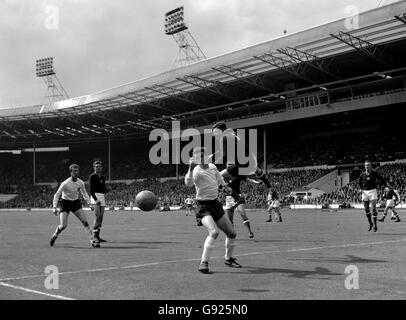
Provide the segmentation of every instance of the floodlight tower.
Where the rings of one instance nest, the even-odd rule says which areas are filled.
[[[51,57],[49,58],[45,58],[36,60],[36,73],[37,77],[43,78],[45,83],[47,86],[47,95],[43,99],[42,103],[50,103],[70,98],[67,93],[58,79],[55,72],[53,65],[53,58]]]
[[[183,66],[199,61],[206,58],[203,52],[200,48],[188,29],[188,28],[184,21],[184,7],[182,6],[170,11],[165,14],[165,34],[172,35],[179,47],[178,53],[174,63],[174,67]]]

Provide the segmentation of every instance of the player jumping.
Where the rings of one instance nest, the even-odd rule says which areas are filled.
[[[231,129],[227,129],[225,122],[218,122],[213,125],[213,133],[214,137],[221,137],[222,139],[223,150],[226,150],[228,140],[234,140],[236,147],[240,143],[242,143],[240,137]],[[238,157],[235,157],[235,165],[239,170],[245,168],[249,166],[253,168],[252,172],[243,174],[248,176],[250,175],[254,175],[260,180],[269,188],[271,188],[271,185],[265,174],[265,172],[257,166],[256,154],[249,153],[249,159],[247,164],[240,163]],[[225,163],[228,161],[226,152],[221,153],[217,151],[216,153],[212,155],[212,163]],[[240,171],[238,175],[241,175]]]
[[[226,234],[225,247],[225,264],[230,267],[241,267],[232,256],[234,250],[236,234],[235,229],[225,214],[221,203],[218,199],[218,192],[219,186],[229,189],[226,184],[215,165],[209,162],[209,157],[206,148],[198,147],[193,150],[193,156],[190,160],[189,165],[189,169],[185,177],[185,184],[190,187],[195,186],[196,192],[196,218],[207,228],[208,234],[203,246],[202,258],[198,270],[203,273],[209,273],[209,269],[208,264],[217,238],[221,230]]]
[[[235,208],[240,213],[244,226],[248,229],[249,238],[253,238],[254,234],[251,229],[250,222],[247,216],[245,208],[245,197],[241,194],[240,186],[242,181],[246,181],[251,183],[258,184],[262,182],[248,178],[247,176],[239,175],[238,171],[238,167],[233,163],[227,163],[226,169],[222,170],[220,174],[224,177],[228,177],[229,181],[227,185],[231,188],[231,192],[226,198],[226,212],[230,221],[233,225],[234,212]]]
[[[394,217],[395,222],[399,222],[401,221],[395,209],[396,206],[400,199],[399,193],[395,190],[393,188],[390,184],[389,186],[385,188],[384,193],[384,197],[386,200],[386,207],[385,207],[383,215],[381,219],[377,219],[379,220],[377,221],[384,222],[386,216],[389,210],[393,211],[392,212],[392,216]]]
[[[62,182],[54,196],[53,201],[53,212],[56,216],[58,213],[57,204],[58,206],[58,201],[62,196],[61,203],[61,209],[59,213],[60,223],[51,238],[50,245],[53,246],[58,236],[68,225],[68,216],[70,212],[73,212],[76,217],[80,220],[89,236],[90,242],[93,247],[100,247],[99,243],[94,238],[85,214],[83,212],[81,203],[79,199],[79,190],[90,207],[90,198],[86,191],[84,182],[78,178],[79,174],[79,165],[75,164],[71,164],[69,167],[71,177]]]

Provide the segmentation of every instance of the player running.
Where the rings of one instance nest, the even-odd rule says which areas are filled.
[[[79,174],[79,165],[75,164],[71,164],[69,167],[71,177],[62,182],[54,196],[53,201],[53,214],[58,215],[58,211],[57,207],[60,197],[62,197],[61,202],[61,208],[59,213],[60,223],[51,238],[50,242],[50,246],[53,246],[58,236],[68,225],[68,216],[70,212],[73,212],[76,217],[80,220],[89,236],[90,242],[93,247],[99,247],[100,245],[94,238],[85,214],[84,214],[81,203],[79,199],[79,190],[89,206],[91,205],[89,196],[86,191],[84,182],[78,178]]]
[[[385,207],[383,215],[381,219],[377,219],[379,220],[377,221],[384,222],[386,216],[389,210],[393,211],[392,212],[392,216],[396,223],[401,221],[395,209],[395,208],[397,204],[400,200],[400,196],[398,192],[390,185],[384,189],[384,197],[386,200],[386,207]]]
[[[226,212],[230,221],[233,225],[234,212],[235,208],[240,213],[244,226],[248,229],[249,238],[253,238],[254,234],[251,229],[250,222],[247,216],[245,208],[245,198],[242,193],[240,189],[242,181],[245,181],[256,184],[260,184],[262,182],[248,178],[247,176],[239,175],[238,171],[238,167],[233,163],[227,163],[226,169],[222,170],[220,174],[224,177],[222,178],[228,177],[229,181],[227,185],[231,188],[231,193],[226,196]]]
[[[269,216],[268,220],[265,221],[268,222],[272,222],[272,211],[275,211],[275,218],[277,222],[282,222],[282,218],[281,213],[279,209],[280,205],[277,192],[275,190],[268,192],[267,200],[268,206],[269,204],[268,211]]]
[[[358,181],[359,187],[361,190],[366,216],[369,223],[369,227],[368,231],[374,230],[372,231],[377,232],[377,211],[376,207],[377,197],[377,190],[378,186],[386,186],[386,182],[382,176],[377,172],[372,170],[372,166],[371,162],[367,160],[365,163],[365,171],[361,173]],[[372,220],[371,218],[370,207],[370,203],[372,207]]]
[[[98,160],[93,162],[94,173],[90,174],[89,180],[91,200],[91,204],[94,205],[95,217],[93,225],[93,231],[94,239],[99,242],[108,242],[100,237],[100,232],[102,225],[105,208],[106,204],[105,199],[105,195],[107,192],[106,184],[105,183],[106,179],[102,174],[102,162]]]
[[[196,218],[207,228],[208,234],[203,246],[202,258],[198,270],[203,273],[209,273],[209,269],[208,265],[213,248],[221,230],[226,234],[225,247],[225,264],[230,267],[241,267],[232,256],[234,250],[236,234],[233,226],[225,214],[221,203],[218,199],[218,192],[219,186],[228,189],[227,185],[214,164],[209,163],[209,157],[206,148],[198,147],[193,150],[193,156],[189,162],[189,169],[185,177],[185,184],[190,187],[195,186],[196,192]]]
[[[191,216],[192,214],[193,202],[194,202],[193,198],[189,197],[188,196],[185,200],[185,202],[187,210],[186,216]]]

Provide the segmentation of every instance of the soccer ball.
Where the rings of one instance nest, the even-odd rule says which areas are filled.
[[[152,192],[147,190],[145,190],[138,193],[135,200],[136,206],[143,211],[150,211],[154,209],[156,207],[158,200],[157,196]]]

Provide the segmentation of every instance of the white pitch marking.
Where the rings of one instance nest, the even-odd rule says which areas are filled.
[[[406,237],[405,239],[382,241],[376,242],[358,243],[337,245],[323,246],[302,248],[281,250],[266,251],[236,254],[236,257],[244,256],[259,255],[277,253],[299,252],[308,251],[318,250],[322,249],[341,248],[362,246],[382,244],[393,243],[399,242],[406,241]],[[195,258],[191,259],[187,259],[166,261],[132,265],[127,266],[123,266],[102,268],[98,268],[86,270],[69,271],[65,272],[60,272],[59,275],[74,274],[84,273],[99,272],[111,270],[117,270],[139,268],[143,267],[160,265],[164,264],[173,263],[185,262],[200,261],[200,258]],[[38,278],[49,276],[46,274],[42,274],[40,275],[30,275],[0,279],[0,281],[7,281],[27,279]],[[221,257],[213,257],[212,259],[223,258]]]
[[[55,295],[44,292],[39,291],[26,288],[9,284],[2,282],[0,282],[0,285],[11,288],[21,290],[26,292],[38,294],[47,296],[62,300],[75,300],[75,299],[59,295]]]

